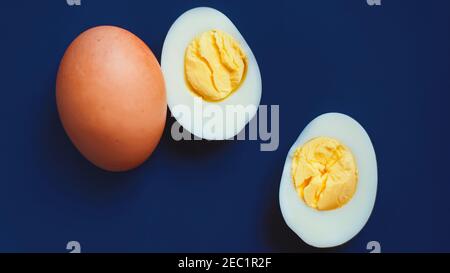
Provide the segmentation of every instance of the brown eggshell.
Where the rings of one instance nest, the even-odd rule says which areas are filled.
[[[114,26],[101,26],[87,30],[76,38],[66,51],[60,65],[57,77],[56,88],[56,98],[58,111],[63,125],[68,135],[76,147],[87,159],[100,168],[111,171],[124,171],[137,167],[149,157],[159,142],[165,125],[167,107],[164,80],[158,61],[143,41],[128,31]]]

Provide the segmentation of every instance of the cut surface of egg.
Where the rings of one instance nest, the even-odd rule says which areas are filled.
[[[164,42],[161,59],[161,67],[165,78],[167,94],[167,102],[172,114],[182,127],[197,137],[209,140],[219,140],[230,139],[237,135],[256,114],[261,99],[262,87],[260,71],[254,55],[240,32],[227,16],[217,10],[206,7],[192,9],[184,13],[174,22],[169,31]]]
[[[315,247],[333,247],[343,244],[355,236],[364,226],[368,220],[373,209],[376,197],[377,187],[377,165],[375,152],[371,141],[365,130],[357,121],[346,115],[338,113],[327,113],[316,118],[307,125],[290,149],[286,159],[281,180],[279,194],[280,208],[284,219],[288,226],[306,243]]]

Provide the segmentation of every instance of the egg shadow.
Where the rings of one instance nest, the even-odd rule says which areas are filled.
[[[168,109],[166,124],[160,145],[167,148],[166,150],[172,155],[178,157],[193,159],[200,159],[206,157],[211,154],[222,150],[232,141],[228,140],[215,140],[195,139],[191,133],[189,140],[174,140],[171,134],[172,127],[176,121],[174,117],[172,117]]]
[[[345,245],[329,248],[318,248],[310,246],[304,242],[288,227],[283,218],[279,204],[279,186],[283,168],[283,166],[279,166],[275,169],[270,171],[267,176],[271,183],[270,195],[267,199],[269,205],[267,209],[267,213],[265,219],[265,224],[267,227],[267,242],[269,246],[274,252],[289,253],[333,253],[342,252],[342,250]]]
[[[45,101],[40,101],[41,105],[39,114],[35,118],[40,124],[41,129],[33,140],[36,151],[39,169],[44,173],[47,178],[47,183],[57,188],[69,188],[69,190],[80,193],[84,198],[99,201],[107,201],[121,194],[122,191],[130,188],[130,182],[135,181],[140,172],[140,168],[125,172],[111,172],[103,170],[92,164],[87,159],[83,157],[70,140],[63,127],[57,111],[54,85],[56,78],[51,77],[45,87],[46,92],[51,92],[51,95],[46,97]]]

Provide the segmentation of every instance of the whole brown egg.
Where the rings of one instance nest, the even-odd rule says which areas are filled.
[[[125,171],[136,167],[143,163],[152,153],[159,142],[165,125],[167,108],[165,86],[159,63],[151,51],[142,40],[130,32],[119,27],[107,26],[100,26],[89,29],[78,36],[67,49],[61,61],[57,76],[56,87],[56,98],[58,111],[64,128],[74,145],[87,159],[100,168],[111,171]]]

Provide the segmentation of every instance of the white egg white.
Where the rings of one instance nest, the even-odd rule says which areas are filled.
[[[198,137],[210,140],[218,140],[229,139],[238,134],[255,115],[261,99],[262,85],[260,71],[256,59],[247,43],[234,24],[223,13],[211,8],[201,7],[189,10],[180,16],[173,24],[168,32],[163,46],[161,60],[161,67],[165,78],[168,106],[175,118],[186,130]],[[200,106],[194,99],[200,100],[189,89],[186,83],[184,69],[184,59],[186,48],[193,39],[202,33],[214,29],[221,30],[231,35],[242,47],[248,57],[248,66],[246,76],[240,87],[228,97],[218,102],[208,102],[203,100]],[[214,131],[205,129],[206,125],[211,119],[212,112],[222,112],[223,119],[216,119],[216,125]],[[247,112],[238,114],[245,118],[235,120],[235,113],[226,110],[227,106],[243,106]],[[179,105],[191,111],[192,115],[180,115],[176,109]]]
[[[338,113],[327,113],[316,118],[307,125],[289,151],[284,167],[280,185],[279,198],[281,211],[284,219],[288,226],[306,243],[315,247],[331,247],[340,245],[351,239],[364,227],[370,216],[375,203],[377,188],[377,165],[375,152],[369,136],[361,125],[349,116]],[[293,183],[291,170],[292,160],[296,149],[310,140],[318,136],[323,136],[335,138],[351,149],[356,161],[359,177],[356,191],[352,199],[342,207],[333,210],[319,211],[307,206],[303,200],[299,197]]]

